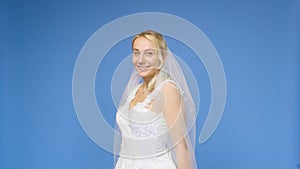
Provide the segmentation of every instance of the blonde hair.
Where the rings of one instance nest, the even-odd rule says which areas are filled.
[[[158,57],[160,61],[160,63],[159,70],[162,66],[164,61],[164,57],[166,57],[167,47],[166,41],[165,40],[163,36],[159,33],[152,30],[146,30],[148,31],[144,31],[134,36],[132,40],[132,49],[134,44],[134,43],[137,38],[143,37],[147,39],[153,43],[156,48],[158,52]],[[160,70],[151,78],[151,79],[148,83],[147,87],[147,91],[151,92],[154,90],[157,79],[158,73]]]

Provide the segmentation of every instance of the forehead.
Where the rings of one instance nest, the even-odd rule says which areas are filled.
[[[144,37],[140,37],[136,39],[135,40],[133,44],[133,49],[138,50],[144,50],[151,49],[155,49],[155,45],[148,39]]]

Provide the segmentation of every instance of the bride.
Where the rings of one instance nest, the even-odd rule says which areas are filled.
[[[122,97],[120,105],[116,114],[116,129],[121,134],[115,136],[114,144],[115,146],[115,169],[197,169],[194,153],[195,141],[195,106],[185,79],[181,69],[174,56],[169,50],[164,38],[160,33],[150,30],[139,33],[132,39],[132,62],[135,69],[126,87]]]

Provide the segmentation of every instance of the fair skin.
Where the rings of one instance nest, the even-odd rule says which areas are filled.
[[[141,85],[136,94],[136,97],[131,101],[130,106],[131,108],[139,102],[142,102],[146,97],[148,93],[149,92],[142,92],[148,87],[146,87],[150,79],[158,72],[158,68],[160,64],[160,61],[156,52],[157,51],[155,45],[149,40],[143,37],[139,37],[134,41],[133,46],[133,51],[132,62],[135,68],[143,79],[144,81],[143,85]]]
[[[178,162],[178,169],[191,169],[192,167],[192,160],[190,156],[190,153],[184,138],[183,126],[182,125],[183,123],[179,120],[183,120],[182,113],[181,108],[182,104],[181,97],[176,87],[172,83],[168,83],[163,86],[162,91],[165,97],[166,106],[165,107],[164,114],[166,118],[167,123],[169,127],[169,132],[173,142],[177,143],[175,147],[176,158]]]
[[[175,148],[176,156],[178,163],[178,169],[192,169],[192,164],[189,151],[186,143],[184,139],[184,133],[182,129],[182,124],[179,120],[183,118],[177,118],[182,115],[181,109],[183,105],[181,103],[181,96],[177,89],[173,83],[166,83],[161,89],[165,99],[165,105],[164,114],[168,125],[170,129],[170,135],[173,141],[173,142],[177,143]],[[143,37],[139,37],[134,41],[133,46],[133,55],[132,62],[139,74],[144,80],[144,84],[140,86],[140,87],[137,91],[135,98],[131,101],[130,106],[131,108],[139,102],[142,102],[147,96],[148,92],[142,92],[145,88],[150,79],[159,71],[158,68],[160,64],[160,61],[157,54],[155,45],[149,40]]]
[[[157,70],[160,64],[159,58],[158,57],[156,48],[153,43],[149,40],[143,37],[140,37],[136,39],[133,44],[133,55],[132,62],[134,65],[140,76],[143,77],[144,81],[147,82],[151,79]]]

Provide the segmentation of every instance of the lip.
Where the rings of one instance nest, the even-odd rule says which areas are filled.
[[[140,66],[136,65],[137,69],[140,71],[144,71],[148,70],[149,67],[150,69],[150,66]]]

